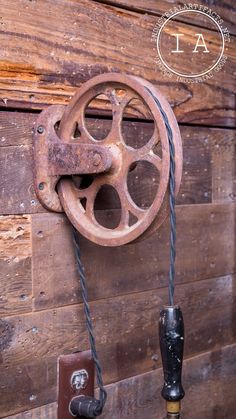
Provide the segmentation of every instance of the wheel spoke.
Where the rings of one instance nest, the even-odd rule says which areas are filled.
[[[130,195],[126,184],[124,187],[122,197],[122,206],[124,206],[127,211],[128,211],[137,217],[138,221],[139,220],[143,217],[146,212],[147,211],[143,209],[139,207],[138,207],[132,199]]]
[[[81,137],[85,131],[85,126],[84,115],[85,109],[84,105],[81,104],[81,106],[77,107],[76,112],[76,121],[75,123],[78,127],[81,133]],[[76,125],[75,124],[73,130],[74,129],[75,131],[76,126]]]
[[[122,163],[126,166],[124,168],[124,172],[127,171],[132,164],[137,163],[141,161],[146,161],[154,165],[156,169],[160,172],[162,168],[162,160],[158,155],[154,154],[152,150],[149,151],[149,153],[142,153],[138,152],[135,150],[129,150],[129,158],[126,158],[125,162]]]
[[[80,200],[80,199],[88,197],[86,195],[86,191],[88,190],[84,189],[80,189],[73,183],[75,182],[71,182],[71,187],[73,191],[73,195],[74,195],[76,199]]]
[[[151,150],[148,155],[144,156],[143,160],[149,162],[154,165],[159,172],[161,171],[162,167],[162,159],[158,156],[153,153],[152,150]]]
[[[123,114],[125,108],[131,100],[135,98],[135,96],[133,92],[127,92],[120,102],[117,97],[117,101],[113,103],[113,123],[115,127],[116,130],[121,125]]]
[[[87,199],[85,210],[86,215],[94,220],[95,220],[94,213],[94,205],[97,193],[102,185],[99,179],[95,180],[87,189],[86,199]]]
[[[155,130],[152,136],[148,142],[139,150],[142,151],[142,148],[147,150],[149,151],[153,149],[160,141],[159,135],[158,134]]]
[[[120,222],[117,228],[119,230],[124,227],[124,228],[128,226],[129,220],[129,213],[133,214],[140,221],[145,214],[146,212],[147,211],[137,206],[130,196],[127,186],[126,180],[126,176],[120,176],[120,177],[109,182],[109,183],[117,192],[119,196],[121,205],[121,217]]]
[[[76,199],[77,198],[80,202],[84,197],[86,200],[85,212],[88,217],[93,219],[93,221],[95,221],[94,212],[94,204],[96,197],[97,194],[101,186],[104,182],[103,181],[102,183],[100,179],[94,179],[91,185],[86,188],[82,189],[80,189],[73,183],[72,182],[73,193]]]
[[[79,138],[79,141],[82,145],[82,143],[89,144],[95,144],[98,142],[97,141],[90,133],[87,124],[88,119],[89,121],[88,117],[86,122],[85,110],[86,112],[85,105],[81,104],[81,108],[79,108],[76,114],[77,125],[81,134]],[[96,97],[92,97],[91,101]]]
[[[129,212],[127,208],[123,205],[121,203],[121,217],[120,222],[118,226],[119,229],[124,227],[128,226],[129,218]]]
[[[119,100],[116,94],[116,91],[114,87],[110,87],[112,88],[106,88],[106,91],[105,89],[104,94],[108,97],[110,101],[113,106],[119,105]]]
[[[153,134],[149,140],[145,145],[138,149],[137,148],[138,153],[142,156],[149,153],[160,141],[159,135],[156,127],[153,133]]]

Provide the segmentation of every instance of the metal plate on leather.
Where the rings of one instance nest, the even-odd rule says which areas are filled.
[[[69,411],[69,405],[72,398],[81,395],[94,396],[94,360],[93,362],[91,351],[85,351],[67,355],[61,355],[58,359],[58,419],[70,419],[73,417]]]

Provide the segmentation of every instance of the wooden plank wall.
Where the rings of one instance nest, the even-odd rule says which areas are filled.
[[[32,157],[32,128],[39,111],[49,105],[67,103],[77,87],[92,76],[109,71],[121,71],[141,76],[155,84],[168,97],[180,124],[184,150],[184,170],[177,210],[178,230],[176,276],[176,299],[183,308],[186,326],[184,377],[186,396],[183,402],[183,419],[235,419],[236,359],[235,215],[236,185],[235,154],[235,97],[234,93],[236,69],[235,48],[235,11],[231,0],[213,6],[233,34],[227,51],[228,61],[223,70],[206,82],[189,85],[167,80],[155,65],[155,50],[150,40],[157,17],[170,8],[169,1],[139,0],[132,2],[125,0],[102,1],[74,0],[9,1],[0,0],[1,11],[0,22],[1,43],[0,80],[0,317],[0,417],[15,419],[56,419],[56,361],[59,354],[88,348],[88,339],[85,327],[69,224],[65,216],[47,212],[39,203],[33,190]],[[164,414],[164,404],[160,397],[162,377],[158,340],[157,321],[160,307],[167,301],[168,243],[168,222],[158,232],[146,241],[118,248],[101,248],[81,237],[81,250],[88,279],[89,293],[98,347],[108,391],[108,401],[103,418],[110,419],[150,417],[160,419]],[[150,122],[140,122],[134,132],[135,121],[125,121],[124,128],[129,138],[136,138],[138,130],[140,141],[151,132]],[[104,106],[98,102],[90,119],[91,133],[106,129],[109,120],[99,118]],[[110,202],[109,210],[103,211],[105,199],[98,202],[98,210],[108,219],[116,208],[116,201]],[[185,33],[193,22],[184,20],[175,25]],[[134,182],[132,189],[137,198],[141,192]],[[147,182],[142,188],[148,196],[151,185]]]

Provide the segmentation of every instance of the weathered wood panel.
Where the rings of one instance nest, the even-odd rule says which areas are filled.
[[[0,64],[2,106],[41,108],[53,103],[66,103],[74,92],[76,86],[95,75],[109,71],[125,72],[141,76],[157,85],[167,97],[173,106],[179,121],[191,123],[233,126],[235,121],[235,99],[233,91],[235,84],[235,61],[234,39],[227,45],[226,52],[228,60],[223,70],[215,74],[213,78],[203,83],[184,84],[165,77],[155,63],[156,49],[151,40],[152,31],[156,22],[156,16],[126,11],[85,0],[78,2],[74,0],[66,1],[65,0],[33,2],[22,0],[16,4],[14,0],[0,3],[2,20],[1,31],[2,59]],[[173,26],[176,32],[188,33],[189,24],[177,23]],[[212,41],[212,48],[220,47],[214,41],[213,32],[208,31]],[[188,69],[190,56],[183,61]],[[21,8],[25,13],[18,14]]]
[[[36,197],[33,184],[33,157],[32,148],[25,146],[16,147],[12,146],[12,147],[1,148],[0,163],[0,199],[2,203],[0,210],[1,214],[20,214],[43,211],[42,207]]]
[[[17,414],[12,416],[8,416],[7,419],[57,419],[57,403],[50,403],[50,404],[38,407],[34,409],[32,409],[26,412]]]
[[[34,214],[26,216],[0,217],[0,315],[0,416],[18,419],[56,419],[56,359],[59,354],[89,347],[88,343],[69,225],[64,216],[46,212],[37,201],[33,190],[32,167],[32,142],[31,129],[37,115],[30,113],[0,112],[0,195],[0,214]],[[189,85],[165,78],[155,64],[156,51],[151,39],[152,30],[159,16],[174,5],[168,1],[137,0],[134,4],[125,0],[88,1],[64,0],[33,2],[26,0],[4,2],[0,0],[1,16],[0,108],[17,107],[37,111],[52,103],[67,103],[77,86],[94,75],[110,71],[122,71],[141,76],[156,84],[169,99],[180,122],[197,125],[212,125],[233,127],[235,123],[235,36],[226,52],[229,58],[223,70],[205,83]],[[186,339],[184,381],[187,394],[183,404],[183,418],[231,419],[235,417],[235,382],[236,334],[234,321],[236,313],[235,260],[235,205],[231,203],[236,198],[235,130],[183,126],[181,130],[184,140],[184,176],[178,200],[178,247],[176,300],[183,308],[186,326]],[[81,237],[81,248],[89,286],[89,294],[97,339],[109,394],[108,403],[103,417],[115,419],[126,417],[138,419],[149,417],[160,419],[164,416],[164,404],[160,397],[162,381],[157,324],[159,309],[167,300],[168,241],[169,233],[167,223],[157,234],[144,242],[116,249],[99,248]],[[150,134],[151,124],[142,122],[134,130],[134,123],[126,121],[124,125],[129,139],[141,141]],[[235,13],[231,0],[212,6],[223,18],[232,31]],[[138,199],[150,194],[152,184],[143,180],[140,188],[133,182],[132,187]],[[105,197],[96,205],[100,211],[108,201],[109,210],[101,216],[110,218],[117,207],[116,202]],[[107,127],[110,121],[90,118],[90,131],[96,134]],[[180,22],[173,27],[178,31],[188,34],[193,25],[204,26],[204,21]],[[91,113],[107,115],[104,110],[107,104],[100,100],[95,103]],[[130,119],[137,114],[130,112]]]
[[[16,216],[10,217],[4,216],[0,216],[0,315],[3,316],[8,314],[12,314],[29,311],[32,309],[32,289],[31,266],[31,231],[30,216]],[[3,342],[6,331],[4,324],[0,321],[0,334],[3,333]]]
[[[139,369],[152,368],[151,356],[157,349],[156,335],[158,312],[167,299],[167,288],[162,289],[124,295],[92,302],[91,307],[95,323],[95,329],[100,349],[105,345],[107,350],[101,353],[106,369],[110,366],[109,359],[113,355],[114,361],[113,371],[105,371],[107,381],[115,381],[117,375],[134,375],[128,371],[136,373],[134,364],[138,361]],[[12,332],[8,339],[4,342],[5,347],[2,353],[2,360],[5,366],[28,362],[33,359],[37,359],[55,356],[65,352],[85,349],[88,343],[84,322],[83,308],[80,304],[66,307],[20,315],[5,317],[4,321]],[[231,343],[234,339],[236,334],[231,323],[231,314],[235,312],[235,299],[234,286],[235,276],[230,275],[216,279],[195,282],[190,288],[188,284],[178,285],[176,300],[181,304],[186,318],[186,334],[188,338],[186,350],[187,356],[209,349],[220,344]],[[133,366],[128,364],[132,358],[134,361]],[[199,320],[195,326],[196,313]],[[119,312],[119,319],[116,318]],[[113,350],[116,344],[116,351]],[[117,369],[114,367],[117,362]],[[124,363],[123,367],[119,363]]]
[[[32,131],[33,125],[36,119],[37,115],[31,112],[8,112],[0,111],[0,147],[23,145],[28,145],[32,143]]]
[[[81,250],[88,279],[89,293],[91,299],[98,299],[115,295],[146,290],[165,286],[168,274],[169,254],[169,243],[168,223],[164,224],[157,234],[142,242],[116,248],[108,248],[97,246],[81,237]],[[177,207],[177,246],[176,279],[177,283],[192,282],[197,280],[220,276],[235,272],[234,236],[236,204],[207,204],[203,205],[183,206]],[[70,225],[63,215],[52,214],[34,214],[32,218],[33,271],[34,306],[36,310],[75,302],[79,301],[78,291],[78,277],[75,267],[74,250],[72,245]],[[138,264],[138,271],[132,268]]]
[[[179,6],[183,7],[183,3],[180,1],[176,1],[160,0],[158,2],[155,0],[137,0],[131,3],[130,0],[95,0],[104,4],[108,4],[130,10],[152,14],[159,16],[162,16],[164,13],[179,7]],[[224,24],[232,34],[236,34],[235,22],[236,18],[236,12],[233,0],[229,0],[222,2],[218,3],[214,2],[209,3],[209,0],[201,0],[201,6],[205,6],[214,12],[215,12],[224,20]],[[175,17],[176,20],[189,23],[194,24],[201,27],[207,27],[207,23],[205,19],[200,15],[191,15],[191,19],[187,14],[183,14]]]
[[[56,382],[57,371],[56,370],[56,360],[48,359],[34,360],[25,364],[17,364],[12,367],[7,366],[1,368],[0,399],[0,417],[2,418],[14,413],[26,411],[35,407],[50,403],[52,400],[56,400],[57,395]],[[18,389],[16,393],[14,389]]]
[[[225,141],[225,136],[222,136],[222,140],[217,145],[216,143],[212,154],[211,158],[212,170],[212,200],[215,202],[222,202],[226,200],[236,200],[236,135],[234,130],[234,140],[230,141]]]
[[[235,419],[235,394],[236,380],[235,362],[236,350],[235,345],[233,345],[218,350],[218,351],[207,353],[186,361],[184,365],[184,379],[187,396],[182,402],[183,412],[181,416],[185,419],[196,419],[200,418],[209,419]],[[108,387],[108,404],[105,412],[102,418],[111,417],[114,419],[119,419],[125,416],[131,419],[141,419],[145,417],[161,419],[165,416],[165,406],[160,394],[161,389],[163,384],[161,370],[149,373],[142,376],[133,377],[129,379]]]
[[[184,363],[184,385],[186,392],[186,396],[182,403],[182,415],[183,419],[197,419],[200,417],[206,419],[235,419],[235,392],[231,390],[236,388],[236,372],[235,368],[236,346],[235,344],[188,359]],[[122,417],[128,417],[131,419],[142,419],[146,417],[161,419],[165,416],[165,408],[163,399],[161,399],[160,393],[162,386],[162,371],[160,369],[123,380],[117,383],[113,384],[107,386],[108,396],[108,400],[102,418],[120,419]],[[56,419],[56,403],[52,403],[47,406],[43,406],[18,415],[8,416],[8,419]]]
[[[212,201],[223,202],[235,200],[236,190],[235,155],[235,131],[228,130],[186,127],[182,126],[181,131],[183,142],[184,161],[183,178],[177,202],[179,204],[207,203]],[[0,159],[0,213],[4,214],[44,212],[45,210],[38,201],[34,192],[33,181],[32,128],[37,117],[32,114],[24,113],[0,112],[0,148],[1,152]],[[149,201],[158,183],[153,181],[153,176],[146,169],[145,174],[142,170],[134,174],[130,182],[130,189],[137,202]],[[152,135],[152,125],[148,123],[137,123],[125,121],[123,126],[124,134],[127,140],[135,146],[142,144]],[[89,119],[89,129],[92,135],[104,133],[110,125],[109,121],[98,119]],[[109,201],[109,208],[115,208],[116,204],[109,195],[105,195],[97,204],[97,208],[105,208]]]

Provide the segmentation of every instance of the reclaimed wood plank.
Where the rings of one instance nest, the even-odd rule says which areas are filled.
[[[226,199],[236,200],[236,163],[235,159],[236,153],[236,136],[234,133],[234,140],[228,142],[224,135],[218,145],[216,143],[213,151],[211,159],[212,169],[212,198],[213,202],[222,202]]]
[[[96,245],[81,237],[80,242],[82,257],[88,280],[89,294],[91,299],[98,299],[115,295],[163,287],[166,283],[168,275],[169,253],[169,242],[168,223],[165,223],[158,232],[147,240],[115,248],[108,248]],[[177,246],[176,283],[192,282],[197,280],[220,276],[235,272],[234,239],[232,232],[235,224],[235,213],[236,205],[232,204],[209,204],[177,207]],[[80,301],[80,295],[78,295],[78,278],[75,265],[74,250],[72,244],[71,231],[69,223],[63,215],[49,214],[34,214],[32,218],[33,280],[34,306],[35,310],[74,303]],[[138,263],[139,269],[133,269]]]
[[[123,376],[135,375],[137,366],[144,371],[155,366],[152,356],[157,350],[159,354],[157,335],[157,322],[159,310],[167,301],[167,287],[148,291],[118,296],[91,302],[92,315],[95,320],[95,331],[104,366],[105,377],[108,382],[115,381]],[[3,364],[10,365],[28,362],[33,358],[37,359],[57,356],[61,353],[68,353],[79,350],[85,350],[88,344],[82,305],[73,305],[49,310],[7,317],[3,319],[13,333],[4,340],[2,359]],[[176,300],[182,307],[186,321],[186,334],[188,338],[185,352],[187,357],[234,341],[236,336],[232,323],[232,315],[236,309],[236,297],[234,292],[236,275],[227,275],[222,277],[194,282],[191,287],[187,284],[179,285],[176,291]],[[109,370],[110,364],[109,360],[113,359],[113,371]],[[117,350],[113,353],[115,344]],[[198,321],[195,325],[196,314]],[[119,320],[116,319],[119,312]]]
[[[235,415],[235,400],[236,372],[235,367],[236,349],[235,345],[225,347],[216,351],[207,353],[188,360],[184,363],[184,380],[186,392],[186,396],[182,403],[182,415],[183,419],[197,419],[200,417],[206,419],[234,419]],[[144,417],[154,417],[158,419],[162,419],[165,415],[165,404],[160,394],[163,383],[162,374],[160,370],[130,378],[119,383],[108,386],[108,401],[103,417],[104,419],[112,416],[113,419],[119,419],[122,417],[128,417],[131,419],[141,419]]]
[[[0,161],[0,199],[1,203],[0,208],[0,213],[4,215],[7,214],[21,214],[44,211],[36,196],[33,184],[33,157],[32,148],[25,146],[16,147],[12,146],[13,147],[5,147],[1,148]]]
[[[0,316],[30,311],[32,307],[32,289],[31,266],[31,229],[30,216],[0,216]],[[0,326],[1,331],[5,330],[4,321]]]
[[[56,398],[56,359],[59,354],[69,352],[78,347],[82,349],[88,347],[87,335],[85,331],[83,316],[83,310],[81,306],[74,306],[68,309],[45,311],[31,315],[27,315],[15,322],[12,316],[8,321],[15,324],[15,335],[11,337],[12,344],[18,346],[15,352],[18,362],[6,358],[7,352],[3,350],[4,364],[0,370],[1,376],[1,403],[0,412],[5,415],[31,407],[47,403]],[[125,374],[131,373],[132,360],[137,354],[140,360],[139,370],[143,368],[141,363],[146,362],[144,354],[138,348],[142,341],[147,342],[146,331],[151,327],[149,315],[153,312],[152,307],[154,299],[150,295],[149,303],[141,296],[135,296],[132,304],[128,304],[124,311],[124,316],[128,314],[129,324],[127,318],[123,317],[121,335],[119,332],[121,324],[116,326],[117,314],[123,306],[123,299],[106,301],[96,304],[97,310],[92,312],[102,323],[102,332],[98,338],[101,355],[106,358],[106,380],[120,376],[125,372],[123,357],[128,361]],[[20,387],[18,398],[14,402],[13,391],[9,392],[9,388],[14,388]],[[140,315],[136,313],[137,307],[141,308],[140,301],[143,308]],[[113,318],[108,322],[107,316],[109,312]],[[150,354],[148,362],[154,364]],[[114,369],[110,370],[111,361],[114,365]],[[66,338],[68,331],[71,337]],[[136,345],[132,346],[135,338]],[[12,410],[9,413],[9,405]],[[152,344],[148,343],[150,349]],[[25,384],[22,386],[22,379]],[[130,332],[133,337],[131,340]],[[53,373],[53,382],[51,381]],[[139,331],[136,338],[137,330]]]
[[[183,3],[178,0],[174,2],[166,0],[161,0],[157,2],[156,0],[136,0],[135,3],[128,0],[94,0],[97,2],[101,3],[131,10],[153,14],[157,16],[161,16],[165,13],[178,8],[179,7],[183,7]],[[236,14],[235,5],[233,0],[228,0],[217,4],[215,3],[210,4],[208,0],[201,0],[201,6],[204,6],[213,12],[217,13],[224,21],[223,25],[227,27],[232,34],[236,34],[235,24]],[[178,15],[175,19],[181,22],[187,22],[202,27],[207,27],[207,23],[205,19],[200,15],[191,15],[191,17],[185,14]]]
[[[59,354],[72,352],[78,350],[84,350],[88,348],[88,341],[85,329],[82,304],[73,306],[9,317],[4,319],[6,325],[12,333],[6,337],[2,353],[1,380],[1,404],[0,411],[8,411],[10,405],[14,410],[20,407],[25,409],[47,403],[55,400],[56,387],[56,360]],[[160,308],[167,302],[167,288],[153,292],[154,290],[92,302],[91,307],[94,324],[98,350],[103,367],[105,383],[110,383],[161,367],[160,360],[158,333],[158,321]],[[177,287],[176,299],[183,309],[186,333],[185,356],[187,358],[208,350],[214,350],[228,344],[235,342],[235,332],[232,319],[236,309],[235,300],[235,275],[228,275],[224,277],[196,282],[189,287],[189,283]],[[17,392],[18,398],[14,402],[14,396]],[[15,389],[9,393],[9,388]],[[36,375],[39,370],[40,374]]]
[[[166,79],[156,64],[156,47],[151,41],[152,31],[156,22],[156,16],[126,11],[119,11],[115,8],[85,0],[78,2],[74,0],[58,0],[53,3],[49,0],[44,0],[40,3],[23,0],[16,4],[14,0],[2,3],[2,31],[1,40],[2,50],[0,90],[1,89],[2,106],[19,107],[41,109],[50,104],[63,104],[67,102],[81,83],[95,75],[109,71],[129,73],[143,77],[157,85],[166,96],[172,105],[179,121],[197,124],[234,126],[235,118],[235,99],[234,95],[235,77],[235,57],[234,40],[227,44],[226,53],[228,60],[224,68],[206,82],[188,84],[180,83],[173,79]],[[188,24],[176,22],[174,31],[187,34],[190,28]],[[215,31],[209,31],[209,37],[212,41],[212,48],[220,48],[214,38]],[[104,106],[101,101],[95,105],[100,111]],[[184,61],[187,69],[191,57],[187,57]],[[25,11],[19,17],[19,8]],[[61,25],[56,24],[60,19]],[[47,12],[41,14],[42,9]]]
[[[144,53],[154,21],[150,16],[140,17],[138,13],[120,12],[114,7],[94,8],[89,2],[57,1],[55,7],[45,1],[45,13],[43,17],[37,10],[38,5],[21,0],[22,9],[21,16],[14,9],[9,19],[13,3],[4,4],[3,46],[9,43],[9,36],[16,42],[9,49],[9,54],[2,66],[2,106],[20,106],[40,109],[50,103],[66,103],[77,85],[91,76],[106,71],[126,71],[133,65],[132,73],[142,75],[156,83],[161,82],[163,91],[170,98],[180,121],[233,126],[234,120],[233,76],[235,59],[227,64],[223,82],[220,73],[213,82],[191,87],[167,82],[155,73],[152,52],[144,60]],[[234,399],[235,377],[235,345],[221,349],[222,345],[235,342],[235,328],[232,320],[235,316],[235,275],[225,275],[235,271],[233,232],[235,224],[235,206],[217,203],[235,201],[235,178],[233,150],[233,131],[214,130],[208,144],[207,128],[199,141],[199,128],[194,133],[187,127],[189,136],[185,158],[184,179],[178,203],[206,203],[212,200],[218,205],[197,206],[192,213],[188,207],[180,207],[179,253],[176,294],[185,312],[187,337],[186,357],[208,350],[215,350],[187,361],[187,387],[190,397],[184,405],[183,418],[202,417],[206,419],[233,419],[235,415]],[[30,216],[26,231],[17,237],[12,237],[22,232],[9,217],[4,239],[3,267],[0,287],[5,299],[0,307],[5,318],[0,321],[1,366],[0,417],[36,407],[37,411],[19,414],[16,418],[56,418],[55,404],[38,407],[56,400],[56,357],[61,351],[66,352],[87,344],[78,286],[68,227],[63,216],[40,214],[32,216],[33,246],[34,313],[25,314],[32,309]],[[102,330],[98,344],[108,383],[134,375],[143,374],[110,385],[108,406],[103,417],[118,419],[122,416],[139,419],[164,414],[160,409],[159,391],[162,383],[160,369],[157,380],[151,370],[160,366],[156,321],[159,309],[167,297],[166,283],[168,259],[166,226],[157,235],[144,243],[116,250],[101,250],[81,238],[81,246],[88,273],[90,298],[93,302],[92,309],[97,322],[96,333]],[[7,148],[7,162],[1,161],[5,178],[3,186],[9,213],[44,211],[35,199],[32,188],[31,147],[31,133],[29,129],[35,118],[31,115],[25,132],[24,117],[16,128],[22,142],[21,150],[13,127],[18,120],[12,112],[5,130],[0,117],[0,143],[3,156]],[[58,17],[62,11],[69,29],[52,27],[56,6]],[[131,39],[143,49],[140,54],[132,52]],[[113,25],[116,34],[109,37],[106,28]],[[88,34],[86,41],[81,30],[83,20]],[[141,267],[139,274],[132,267],[137,265],[137,256]],[[5,240],[9,233],[11,237],[8,250]],[[17,250],[23,253],[23,259],[18,261]],[[75,31],[69,23],[75,17]],[[122,31],[129,34],[129,39],[125,41]],[[95,110],[102,111],[102,105],[98,103]],[[16,169],[21,166],[26,167],[26,172]],[[190,26],[176,25],[177,30]],[[43,51],[37,61],[38,48]],[[62,241],[63,253],[57,249]],[[16,246],[24,234],[24,242]],[[224,137],[224,144],[219,141],[220,135]],[[98,274],[102,283],[95,282]],[[38,22],[32,19],[37,12]],[[73,306],[59,308],[69,303]],[[108,46],[114,44],[114,52]],[[220,276],[214,280],[205,278]],[[6,172],[12,170],[7,179]],[[107,327],[107,316],[111,321]],[[78,57],[79,47],[81,62]]]
[[[55,402],[49,404],[32,409],[26,412],[20,413],[12,416],[8,416],[7,419],[57,419],[57,403]]]
[[[235,415],[235,397],[236,375],[235,367],[236,351],[236,344],[231,344],[213,351],[210,351],[184,361],[183,379],[186,395],[182,403],[182,415],[183,419],[189,418],[194,419],[201,417],[205,419],[234,419]],[[160,394],[163,383],[162,373],[161,368],[153,371],[138,375],[107,386],[108,398],[102,419],[119,419],[122,417],[128,417],[131,419],[140,419],[144,417],[154,417],[157,419],[162,419],[165,414],[165,404]],[[36,408],[24,413],[14,414],[7,419],[21,419],[25,418],[30,419],[56,419],[56,403],[50,403],[49,405]]]
[[[115,381],[120,374],[129,374],[133,369],[130,360],[139,357],[139,368],[143,369],[142,364],[147,362],[153,366],[154,362],[151,358],[153,342],[147,343],[147,336],[156,336],[156,324],[155,317],[161,303],[160,297],[149,291],[145,294],[141,293],[133,295],[113,297],[109,299],[105,299],[91,303],[92,316],[96,321],[94,326],[97,339],[98,347],[101,353],[101,359],[106,360],[105,375],[107,381]],[[84,350],[89,347],[82,304],[25,314],[24,317],[18,316],[11,316],[3,319],[13,332],[5,344],[5,348],[2,352],[2,362],[5,367],[14,365],[26,364],[33,359],[37,360],[55,357],[62,353],[69,353],[79,350]],[[114,362],[114,369],[110,371],[110,361]],[[117,323],[117,313],[119,314],[121,320]],[[146,360],[146,349],[150,356]],[[129,343],[136,342],[134,346]],[[146,347],[144,351],[142,345]],[[126,364],[126,370],[123,364]]]
[[[8,366],[1,368],[0,399],[0,417],[2,418],[6,416],[32,409],[35,407],[50,403],[56,400],[57,395],[56,386],[56,379],[57,373],[55,360],[47,359],[36,360],[34,359],[26,364],[22,364],[14,365],[14,367]],[[14,392],[17,387],[17,393]]]
[[[33,269],[34,275],[34,289],[35,303],[34,307],[38,309],[51,306],[72,303],[78,301],[77,290],[77,275],[73,255],[73,249],[70,242],[70,233],[67,224],[62,216],[56,216],[53,224],[53,220],[49,214],[44,221],[38,216],[38,224],[33,224],[33,240],[39,243],[35,254],[36,258],[40,262],[35,262]],[[19,265],[15,269],[16,259],[14,246],[11,254],[14,260],[14,264],[6,254],[6,240],[3,247],[2,254],[4,258],[5,269],[3,269],[2,282],[2,313],[6,314],[14,310],[26,310],[30,303],[30,295],[31,291],[30,284],[30,262],[26,263],[24,258],[24,263]],[[107,288],[106,295],[110,296],[114,293],[131,292],[143,289],[141,279],[144,273],[141,268],[140,276],[137,276],[134,288],[132,283],[127,288],[123,286],[125,282],[123,278],[126,275],[132,275],[128,268],[130,262],[132,262],[132,255],[137,254],[132,245],[127,266],[127,273],[122,274],[122,279],[118,279],[122,272],[118,269],[119,263],[116,270],[114,265],[113,275],[116,281],[115,286],[111,283],[112,286]],[[84,262],[90,269],[89,275],[91,286],[91,290],[96,290],[94,276],[97,271],[96,257],[93,257],[94,264],[91,268],[91,263]],[[155,277],[154,273],[148,272],[147,274],[149,279],[145,285],[146,289],[155,287]],[[69,256],[67,260],[63,260],[62,255],[57,249],[58,247],[71,249],[68,253]],[[101,258],[104,260],[112,258],[102,253],[106,249],[99,248],[101,252],[97,252],[97,257],[100,263]],[[109,282],[109,275],[105,273],[107,268],[110,273],[109,266],[105,262],[104,271],[99,270],[101,277],[105,277]],[[2,217],[7,226],[9,230],[13,224],[11,217]],[[9,267],[12,263],[15,281],[9,281]],[[19,227],[21,228],[22,217],[18,217],[17,221],[14,225],[14,229],[13,234]],[[225,269],[232,269],[233,252],[230,263],[230,255]],[[93,253],[95,246],[91,244],[90,253],[85,249],[84,254],[88,254],[88,262],[90,257],[89,255]],[[29,250],[30,242],[30,235],[28,235],[26,241],[24,238],[25,247]],[[10,295],[13,291],[13,301],[6,303],[6,294]],[[91,298],[101,298],[99,292],[92,291]],[[219,233],[221,235],[222,243],[222,249],[226,247],[222,235],[222,229],[225,229],[225,223]],[[138,252],[141,256],[143,244],[133,245],[139,248]],[[224,210],[222,217],[232,218],[229,211],[228,214]],[[66,281],[64,275],[65,270],[72,280]],[[233,225],[225,230],[225,238],[229,231],[232,231]],[[121,255],[117,254],[119,262],[124,256],[121,251]],[[60,237],[64,237],[66,241],[61,244]],[[214,263],[215,262],[211,262],[211,268],[214,268]],[[163,285],[163,280],[159,282],[159,286]],[[222,268],[223,262],[217,266]],[[84,245],[89,244],[84,239]],[[205,224],[202,229],[200,227],[200,232],[205,228]],[[159,257],[163,259],[163,252]],[[148,246],[148,254],[151,250]],[[164,273],[160,271],[160,277]],[[46,276],[48,282],[44,281]],[[213,216],[215,212],[211,210]],[[54,264],[49,264],[51,260]],[[187,280],[185,276],[182,280]],[[127,255],[127,250],[128,249],[124,249]],[[156,266],[153,265],[153,271]],[[28,276],[28,282],[25,281]],[[30,290],[26,289],[28,285]],[[220,223],[218,218],[217,224]],[[181,269],[185,270],[186,266]],[[163,243],[161,239],[159,243]],[[205,267],[201,267],[202,271]],[[122,264],[123,268],[126,265]],[[197,279],[195,274],[194,279]],[[59,294],[56,293],[59,289]],[[205,221],[208,223],[209,219]]]
[[[181,187],[178,197],[177,204],[209,203],[213,199],[222,202],[235,200],[236,183],[235,162],[235,155],[233,151],[236,143],[235,132],[231,130],[200,128],[196,129],[192,127],[180,126],[183,140],[184,166]],[[0,160],[0,177],[1,181],[0,196],[0,213],[5,214],[33,213],[46,211],[40,204],[35,195],[33,183],[32,128],[36,119],[36,115],[24,113],[0,112],[0,146],[1,151]],[[147,167],[140,167],[130,173],[129,187],[136,203],[150,203],[158,185],[158,179],[153,175],[153,171]],[[152,133],[152,124],[142,122],[136,123],[129,121],[124,121],[123,130],[127,142],[133,146],[137,147],[147,142]],[[111,123],[107,120],[88,118],[88,127],[91,134],[95,136],[99,134],[102,136]],[[112,208],[117,207],[117,202],[113,200],[109,193],[104,193],[96,202],[97,209]]]
[[[32,129],[37,116],[38,115],[31,112],[8,112],[0,111],[0,147],[23,145],[28,145],[32,143]]]

